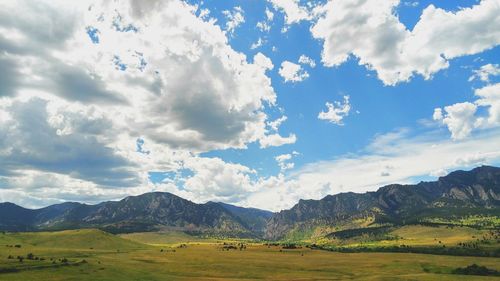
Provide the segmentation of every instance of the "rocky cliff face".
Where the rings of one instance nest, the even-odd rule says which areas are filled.
[[[361,217],[372,216],[377,221],[383,223],[399,223],[417,219],[421,214],[439,211],[441,215],[451,214],[457,208],[473,213],[485,209],[500,209],[500,168],[483,166],[469,171],[455,171],[435,182],[424,182],[414,185],[400,185],[396,184],[385,186],[376,191],[362,194],[348,193],[327,196],[320,200],[302,200],[291,209],[279,212],[268,221],[265,235],[266,239],[281,239],[291,231],[299,227],[313,227],[319,225],[334,225]]]

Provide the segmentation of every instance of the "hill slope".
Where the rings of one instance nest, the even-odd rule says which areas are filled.
[[[59,248],[63,247],[69,249],[81,249],[112,250],[116,251],[116,249],[139,249],[147,247],[143,244],[139,243],[113,235],[97,229],[81,229],[77,230],[70,230],[50,232],[33,232],[11,233],[0,233],[0,243],[3,245],[11,245],[18,244],[25,248],[35,247],[42,248]]]

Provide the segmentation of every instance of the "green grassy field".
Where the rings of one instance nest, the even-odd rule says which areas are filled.
[[[241,241],[227,241],[207,240],[176,232],[127,234],[120,237],[97,230],[77,230],[73,231],[29,233],[12,233],[0,234],[0,280],[198,280],[496,280],[496,277],[489,277],[458,275],[451,274],[453,269],[476,263],[492,269],[500,270],[500,258],[453,256],[398,253],[339,253],[306,248],[288,249],[256,243],[246,243],[244,249],[224,250],[224,244],[241,243]],[[439,229],[440,234],[424,227],[402,227],[397,234],[408,240],[414,239],[416,243],[424,243],[428,237],[437,235],[448,243],[460,240],[473,234],[464,230],[456,232],[456,237],[448,233],[450,229]],[[19,262],[16,256],[24,256],[23,262]],[[27,259],[29,253],[33,254],[33,260]],[[433,243],[433,237],[428,243]]]
[[[376,246],[395,246],[400,245],[437,247],[448,246],[457,246],[461,243],[476,242],[479,240],[478,245],[483,247],[496,246],[500,248],[499,242],[492,233],[497,233],[492,230],[486,229],[478,229],[466,227],[458,227],[434,226],[411,225],[395,228],[390,228],[385,232],[372,235],[368,233],[345,239],[332,239],[321,241],[324,243],[329,243],[348,246],[367,246],[371,245]]]

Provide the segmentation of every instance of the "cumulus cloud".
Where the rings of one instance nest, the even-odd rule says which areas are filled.
[[[477,105],[467,102],[459,103],[445,107],[444,110],[446,113],[442,118],[442,122],[447,126],[451,133],[451,137],[456,140],[463,139],[468,136],[469,136],[474,127],[475,119],[475,114],[477,109]]]
[[[10,61],[15,66],[5,70],[9,65],[1,65],[2,72],[19,69],[19,83],[9,86],[11,95],[34,90],[62,97],[69,101],[78,101],[82,103],[107,104],[106,112],[117,111],[113,118],[126,124],[133,135],[143,134],[155,141],[176,147],[196,148],[202,150],[235,146],[243,147],[245,143],[255,141],[265,133],[265,116],[261,109],[264,102],[272,106],[276,98],[269,79],[265,74],[267,68],[247,63],[244,55],[232,50],[223,31],[212,22],[205,22],[194,15],[192,7],[178,1],[144,3],[126,2],[104,5],[96,4],[74,13],[65,12],[79,9],[68,3],[52,6],[43,2],[39,5],[50,12],[31,15],[18,20],[11,16],[2,17],[2,25],[6,29],[17,29],[23,41],[5,40],[16,48],[5,48],[2,58]],[[51,36],[32,34],[43,21],[57,26],[63,20],[70,21],[63,33],[49,40]],[[90,26],[99,32],[99,43],[95,44],[87,33]],[[12,2],[6,1],[2,5],[13,4],[0,10],[10,16],[17,6]],[[116,71],[115,58],[120,60],[123,70]],[[41,50],[53,48],[55,53],[49,55]],[[47,26],[57,32],[58,27]],[[28,8],[18,13],[30,12]]]
[[[500,126],[500,83],[496,84],[490,85],[480,88],[475,91],[475,95],[479,98],[475,103],[479,106],[486,107],[488,111],[488,115],[484,119],[480,117],[478,121],[479,125],[492,126]]]
[[[0,200],[17,202],[27,206],[37,206],[69,200],[93,203],[151,191],[168,191],[198,202],[217,200],[277,210],[290,207],[300,198],[316,198],[343,191],[360,191],[371,190],[384,183],[410,181],[410,177],[478,162],[487,163],[499,159],[498,134],[494,125],[498,111],[498,85],[489,85],[476,91],[477,100],[473,105],[487,109],[487,116],[477,116],[473,125],[490,129],[478,132],[478,138],[456,142],[435,139],[428,135],[413,138],[400,134],[394,134],[366,149],[366,153],[339,157],[333,160],[312,163],[290,174],[260,178],[253,169],[217,158],[200,157],[201,153],[215,149],[244,148],[250,143],[257,143],[263,148],[293,143],[298,139],[294,133],[280,134],[279,127],[286,119],[285,115],[272,121],[264,109],[276,107],[276,94],[266,73],[275,66],[270,59],[259,53],[252,58],[234,50],[228,43],[229,31],[222,30],[213,19],[207,19],[208,13],[179,0],[157,1],[82,2],[54,1],[8,1],[0,1],[0,162]],[[187,175],[165,179],[161,182],[150,182],[149,171]],[[301,13],[288,12],[286,21],[298,23]],[[305,79],[304,72],[292,72],[292,79]],[[444,108],[440,120],[450,115]],[[476,40],[480,50],[483,43]],[[382,167],[395,167],[386,171]]]
[[[350,97],[347,95],[343,97],[343,102],[337,101],[333,103],[328,102],[326,103],[327,111],[321,111],[318,115],[318,119],[327,121],[334,124],[342,126],[343,124],[342,120],[349,115],[351,109],[350,100],[349,102]]]
[[[266,19],[269,21],[273,21],[274,17],[274,13],[270,10],[267,8],[265,9]]]
[[[281,125],[282,123],[286,121],[288,117],[284,115],[273,121],[268,121],[267,124],[273,131],[278,131],[278,129]]]
[[[280,168],[280,171],[283,172],[290,169],[293,169],[295,165],[293,162],[289,162],[297,155],[299,155],[299,153],[295,151],[291,152],[293,153],[283,154],[279,155],[275,157],[275,159],[277,163]]]
[[[296,136],[282,137],[268,127],[264,107],[273,108],[276,104],[276,95],[265,72],[273,68],[272,60],[260,53],[249,59],[228,44],[227,34],[211,19],[206,19],[207,12],[178,0],[164,1],[84,1],[80,2],[56,1],[1,1],[0,6],[0,161],[0,185],[10,196],[23,193],[27,198],[41,197],[50,202],[73,198],[89,202],[160,189],[173,191],[175,187],[171,182],[156,186],[148,180],[148,171],[176,171],[187,168],[201,176],[203,167],[195,166],[192,159],[223,165],[220,159],[198,159],[200,153],[214,149],[245,148],[248,143],[258,142],[265,147],[295,142]],[[25,189],[18,183],[35,181],[41,177],[53,180],[40,182],[44,185]],[[227,168],[243,174],[252,173],[242,167],[227,163]],[[210,196],[196,192],[194,178],[188,186],[198,199]],[[242,10],[236,9],[230,12],[236,22],[241,21]],[[222,180],[213,184],[214,196],[222,198],[215,185],[225,185]],[[232,23],[227,29],[233,30],[238,26]],[[137,139],[141,139],[141,150],[137,146]]]
[[[288,144],[292,144],[296,142],[297,138],[295,134],[291,133],[288,137],[283,137],[277,133],[275,134],[271,134],[267,135],[263,138],[260,139],[260,147],[263,148],[280,146]]]
[[[491,76],[496,76],[500,75],[500,68],[498,64],[488,64],[481,66],[478,70],[474,70],[473,73],[474,73],[469,79],[469,81],[474,81],[472,80],[478,79],[481,81],[485,82],[489,82]]]
[[[267,7],[265,11],[266,19],[258,22],[257,23],[256,25],[259,30],[263,32],[269,32],[271,28],[274,17],[274,13],[270,10]]]
[[[468,137],[474,129],[486,129],[500,126],[500,83],[489,85],[476,89],[474,93],[478,99],[473,103],[469,102],[458,103],[444,107],[444,110],[440,108],[436,108],[433,115],[433,119],[447,126],[451,133],[452,139],[459,140]],[[486,114],[480,114],[478,109],[486,109]]]
[[[271,27],[268,22],[264,21],[259,21],[261,22],[258,22],[256,26],[257,26],[257,28],[261,30],[263,32],[269,32],[271,28]]]
[[[263,54],[259,52],[254,57],[254,64],[265,70],[271,70],[275,67],[274,66],[271,59],[267,57]]]
[[[258,40],[251,45],[250,48],[251,49],[253,50],[259,48],[264,44],[264,40],[262,38],[258,38]]]
[[[369,69],[376,71],[378,77],[385,85],[394,85],[399,82],[409,81],[413,75],[421,75],[426,79],[430,79],[432,75],[440,70],[447,68],[451,59],[462,56],[476,54],[500,44],[500,6],[496,0],[483,0],[474,6],[456,11],[446,11],[431,4],[423,10],[419,20],[412,30],[407,29],[399,20],[395,10],[401,4],[399,0],[380,1],[374,0],[362,0],[355,3],[344,0],[330,1],[320,8],[322,15],[311,29],[313,36],[323,41],[322,62],[327,66],[337,66],[347,61],[351,55],[357,57],[360,65],[364,65]]]
[[[316,65],[315,61],[311,58],[305,55],[301,55],[299,58],[299,63],[301,64],[308,65],[312,68],[314,68]]]
[[[10,117],[8,121],[0,123],[0,135],[2,139],[0,147],[0,156],[2,160],[2,169],[9,171],[14,174],[27,170],[36,170],[70,175],[74,178],[90,181],[105,187],[130,187],[140,183],[139,177],[133,168],[135,164],[128,159],[120,155],[109,146],[113,139],[107,139],[100,136],[106,132],[111,136],[119,134],[112,128],[110,120],[85,108],[78,109],[73,107],[73,111],[69,112],[64,109],[70,106],[64,103],[60,105],[37,98],[32,98],[26,101],[15,101],[10,104],[0,106]]]
[[[244,13],[244,12],[241,7],[237,6],[238,7],[234,7],[232,11],[226,10],[222,11],[223,15],[225,15],[227,21],[226,24],[226,30],[229,34],[233,35],[236,28],[240,26],[241,24],[245,22]]]
[[[309,77],[309,73],[301,67],[301,65],[293,63],[289,61],[283,61],[279,70],[279,73],[281,77],[283,77],[285,82],[290,82],[294,83],[296,82],[300,82],[308,78]]]
[[[189,198],[198,201],[204,201],[208,200],[230,202],[239,202],[251,192],[255,192],[255,185],[250,177],[257,172],[243,165],[224,162],[221,158],[209,158],[198,157],[192,158],[184,162],[184,168],[190,169],[194,174],[184,180],[183,188]]]
[[[311,19],[312,17],[307,7],[301,6],[298,0],[267,0],[273,4],[274,8],[283,12],[285,16],[285,24],[289,25],[300,22],[300,21],[305,20]]]
[[[275,159],[277,162],[282,172],[286,170],[291,169],[294,167],[294,163],[292,162],[287,162],[292,159],[292,155],[290,154],[284,154],[282,155],[276,156]]]
[[[291,133],[288,137],[281,136],[278,131],[281,124],[287,120],[287,116],[284,115],[272,121],[268,121],[266,123],[270,133],[265,136],[264,138],[260,139],[260,147],[263,148],[280,146],[288,144],[292,144],[296,142],[297,138],[296,135]]]
[[[433,115],[433,120],[437,121],[441,121],[443,118],[443,113],[441,108],[435,108]]]

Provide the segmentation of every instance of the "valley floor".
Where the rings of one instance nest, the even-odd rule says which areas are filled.
[[[165,244],[161,234],[135,234],[127,239],[96,230],[77,230],[63,232],[0,234],[0,280],[162,280],[495,280],[500,277],[487,277],[450,274],[454,268],[469,266],[474,263],[500,271],[500,258],[453,256],[398,253],[339,253],[305,248],[291,249],[241,241],[192,240],[187,236],[179,236],[179,243],[171,238]],[[144,244],[136,241],[146,242],[151,238],[152,244]],[[19,262],[18,256],[24,257],[23,261]]]

